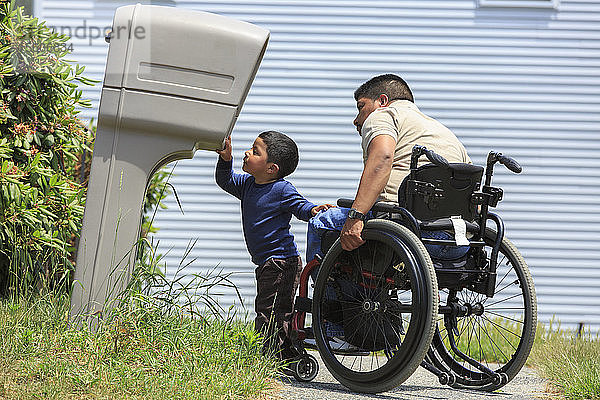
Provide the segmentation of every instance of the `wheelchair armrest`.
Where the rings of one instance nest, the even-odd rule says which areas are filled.
[[[387,202],[379,201],[375,202],[370,211],[374,212],[378,212],[395,213],[402,212],[398,205],[392,204]],[[338,206],[347,208],[351,208],[354,201],[354,199],[341,198],[336,201]]]
[[[337,200],[337,205],[340,207],[351,208],[352,205],[355,199],[341,198]]]
[[[453,224],[450,218],[442,218],[436,220],[428,221],[424,221],[420,222],[419,226],[421,230],[426,231],[452,230],[453,230]],[[465,221],[467,231],[473,233],[478,233],[480,228],[478,224],[474,222]]]
[[[391,214],[400,214],[402,218],[406,220],[409,228],[418,236],[420,236],[419,231],[418,222],[412,214],[406,209],[397,205],[385,202],[379,201],[380,202],[375,202],[370,211],[375,213],[379,212]],[[342,198],[337,201],[337,206],[343,207],[350,208],[355,200],[352,199]]]

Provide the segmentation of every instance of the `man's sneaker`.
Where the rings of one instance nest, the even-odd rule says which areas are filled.
[[[368,355],[369,352],[347,342],[343,339],[338,337],[334,337],[329,339],[329,344],[334,353],[343,354],[364,355]]]
[[[368,351],[353,345],[338,337],[329,338],[329,345],[332,350],[335,354],[344,354],[363,355],[367,355],[370,353]],[[316,343],[315,339],[305,339],[304,343],[306,347],[317,349]]]

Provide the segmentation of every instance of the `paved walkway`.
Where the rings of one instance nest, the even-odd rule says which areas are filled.
[[[437,400],[448,399],[453,400],[490,399],[505,400],[503,399],[527,400],[538,399],[544,396],[545,381],[535,374],[533,370],[525,368],[508,384],[498,391],[492,393],[469,390],[455,389],[439,384],[436,376],[419,367],[415,373],[399,387],[391,391],[378,394],[360,394],[351,392],[335,380],[327,370],[316,353],[311,353],[316,356],[320,364],[319,375],[310,383],[301,383],[292,378],[281,378],[281,389],[278,394],[279,398],[287,400],[317,400],[326,399],[331,400],[390,399],[399,400],[432,399]]]

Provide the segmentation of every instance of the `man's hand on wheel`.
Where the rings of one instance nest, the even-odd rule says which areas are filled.
[[[361,245],[365,243],[361,237],[361,233],[364,226],[364,222],[359,219],[351,219],[347,218],[345,223],[342,229],[340,234],[342,246],[343,250],[349,251],[353,250],[357,248]]]

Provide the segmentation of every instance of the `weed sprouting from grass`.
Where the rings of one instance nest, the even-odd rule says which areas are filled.
[[[190,241],[184,253],[174,274],[168,278],[161,268],[161,264],[163,256],[157,253],[158,244],[144,239],[149,250],[149,262],[138,266],[134,269],[132,278],[125,291],[118,296],[118,303],[122,305],[130,303],[139,309],[148,309],[165,316],[183,313],[192,318],[208,318],[219,319],[230,313],[231,309],[225,309],[213,294],[214,289],[222,289],[233,290],[236,294],[239,301],[243,306],[243,300],[238,289],[231,279],[232,273],[225,273],[216,267],[203,274],[196,273],[192,274],[184,273],[185,269],[196,260],[189,257],[197,241]]]

